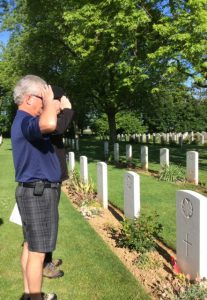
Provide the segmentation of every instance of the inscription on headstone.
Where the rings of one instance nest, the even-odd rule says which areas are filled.
[[[127,218],[133,219],[138,217],[140,212],[140,178],[138,174],[134,172],[130,171],[126,172],[125,171],[124,180],[124,213]]]
[[[206,235],[207,221],[206,215],[207,209],[207,198],[200,194],[193,191],[186,190],[182,190],[176,192],[176,242],[177,262],[181,272],[185,274],[189,274],[191,279],[202,278],[207,278],[207,233]]]

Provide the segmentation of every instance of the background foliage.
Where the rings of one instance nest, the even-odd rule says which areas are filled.
[[[1,109],[1,116],[6,110],[10,116],[10,108],[6,105],[7,101],[12,102],[11,92],[17,79],[25,74],[32,73],[42,76],[50,83],[62,86],[70,97],[76,112],[76,122],[81,130],[88,125],[91,116],[106,114],[111,141],[116,139],[116,115],[120,112],[133,111],[150,131],[168,131],[205,130],[207,117],[206,109],[207,43],[207,0],[170,1],[154,0],[114,0],[91,1],[85,0],[78,1],[38,0],[0,0],[1,15],[0,22],[2,31],[7,30],[11,33],[9,42],[6,46],[2,46],[0,64],[0,87],[4,93]],[[4,126],[4,121],[0,121],[3,129],[8,131],[8,125]]]

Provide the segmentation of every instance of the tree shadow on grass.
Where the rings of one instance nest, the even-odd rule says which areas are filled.
[[[4,223],[2,218],[0,218],[0,225],[4,225],[2,224]]]

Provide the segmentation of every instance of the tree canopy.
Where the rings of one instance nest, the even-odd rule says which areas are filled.
[[[85,116],[107,114],[111,140],[115,140],[116,132],[116,114],[122,111],[134,110],[138,115],[142,114],[144,122],[152,128],[159,130],[166,130],[171,127],[175,118],[175,106],[179,109],[190,96],[188,107],[197,100],[185,86],[186,80],[191,77],[195,85],[202,87],[206,86],[207,50],[207,0],[172,1],[144,0],[104,0],[98,1],[35,0],[2,0],[0,3],[4,13],[1,17],[2,30],[7,29],[11,31],[11,38],[7,46],[2,50],[0,65],[0,85],[8,92],[12,90],[14,84],[19,77],[28,73],[32,73],[42,76],[50,83],[62,86],[68,94],[77,113],[77,121],[80,127],[85,126]],[[162,109],[167,111],[170,120],[161,122],[164,115]],[[190,129],[190,125],[184,127]],[[156,118],[160,119],[155,123]],[[152,114],[154,111],[154,121]]]

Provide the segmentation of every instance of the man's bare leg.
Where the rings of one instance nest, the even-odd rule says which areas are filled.
[[[45,253],[34,252],[28,251],[28,257],[26,271],[26,275],[29,289],[30,295],[30,299],[33,300],[41,300],[41,296],[42,278],[43,264],[45,256]]]
[[[24,242],[21,258],[21,264],[23,277],[24,285],[24,292],[25,294],[29,294],[29,290],[27,278],[26,274],[26,270],[28,258],[28,243],[26,242]]]

